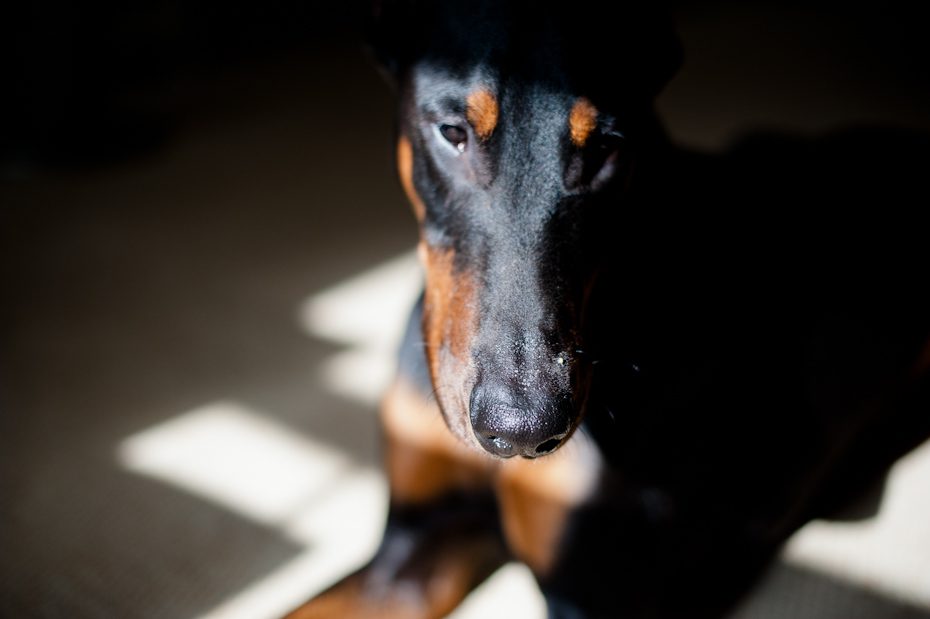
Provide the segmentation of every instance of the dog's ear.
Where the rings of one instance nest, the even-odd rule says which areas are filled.
[[[428,2],[419,2],[415,0],[372,0],[366,31],[367,43],[377,62],[389,81],[396,83],[422,43],[422,35],[417,28],[417,22],[422,19],[421,11],[429,9]]]
[[[555,31],[555,37],[548,43],[565,55],[571,74],[586,87],[613,89],[615,95],[629,95],[651,98],[658,94],[682,63],[682,49],[670,17],[649,3],[605,2],[598,0],[570,0],[562,2],[519,0],[373,0],[367,31],[368,43],[378,62],[389,78],[396,83],[408,67],[428,51],[435,57],[455,64],[480,58],[508,35],[497,30],[510,28],[510,35],[520,30]]]
[[[594,0],[574,0],[573,6],[587,17],[577,29],[569,27],[566,33],[566,49],[572,73],[594,90],[604,90],[604,96],[625,99],[630,97],[652,99],[658,94],[681,67],[683,60],[683,49],[670,15],[654,4],[621,2],[605,3]]]

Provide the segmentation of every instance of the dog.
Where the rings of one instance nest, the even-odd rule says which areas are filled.
[[[835,513],[876,483],[893,460],[930,434],[930,309],[918,286],[925,264],[904,211],[894,211],[888,185],[851,191],[883,207],[858,213],[835,192],[851,182],[837,178],[858,142],[822,152],[773,140],[711,159],[674,148],[654,111],[655,97],[681,65],[682,49],[667,17],[643,6],[579,1],[559,5],[505,1],[381,4],[373,45],[398,88],[397,171],[418,223],[425,287],[404,336],[397,379],[384,400],[381,417],[391,505],[382,544],[369,563],[294,611],[289,618],[443,617],[500,565],[514,559],[530,566],[553,618],[718,617],[746,591],[790,534],[810,519]]]

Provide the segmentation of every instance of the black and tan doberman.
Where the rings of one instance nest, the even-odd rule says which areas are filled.
[[[923,292],[927,263],[908,210],[919,203],[898,186],[911,169],[889,163],[884,137],[863,133],[804,143],[772,137],[744,144],[726,156],[702,157],[671,148],[654,113],[653,99],[679,66],[681,51],[667,19],[646,9],[575,1],[552,10],[545,3],[491,1],[383,3],[374,42],[399,87],[398,168],[421,231],[419,253],[427,279],[403,344],[399,373],[381,411],[391,506],[382,544],[371,562],[295,611],[291,618],[442,618],[504,561],[522,560],[535,574],[553,618],[717,617],[748,587],[790,534],[811,518],[831,514],[881,479],[890,462],[930,434],[930,308]]]

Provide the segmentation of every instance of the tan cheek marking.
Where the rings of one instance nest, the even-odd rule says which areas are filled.
[[[391,501],[403,503],[424,503],[453,489],[476,490],[490,488],[492,471],[496,465],[495,461],[467,448],[453,436],[445,424],[435,402],[427,400],[403,378],[396,381],[384,399],[381,411],[381,417],[386,439],[387,470],[391,489]]]
[[[431,378],[439,401],[451,430],[461,440],[478,449],[468,421],[467,400],[473,375],[471,359],[471,348],[476,330],[475,292],[476,288],[473,277],[468,272],[457,272],[454,267],[454,253],[450,250],[436,250],[422,243],[426,278],[423,314],[423,328],[426,354]]]
[[[448,306],[452,295],[452,279],[444,264],[447,260],[444,256],[433,251],[428,246],[422,245],[426,247],[424,265],[426,277],[423,316],[423,326],[426,348],[426,354],[431,377],[435,385],[440,376],[440,355],[447,323]]]
[[[479,138],[485,141],[491,134],[497,125],[499,113],[499,108],[496,98],[487,90],[482,88],[471,93],[466,99],[467,107],[466,116]]]
[[[588,500],[596,490],[604,463],[591,439],[577,431],[566,445],[553,455],[535,460],[511,459],[502,464],[498,481],[498,497],[501,509],[503,528],[511,551],[538,575],[545,575],[550,571],[558,557],[558,552],[568,519],[573,509]]]
[[[401,136],[398,141],[397,146],[397,163],[400,180],[406,195],[412,206],[417,220],[422,222],[425,216],[425,206],[415,189],[413,181],[413,158],[412,147],[408,138]]]
[[[426,285],[425,310],[427,348],[433,358],[431,361],[438,361],[439,350],[447,346],[452,354],[460,363],[467,364],[475,328],[474,294],[475,290],[473,279],[466,273],[454,272],[454,254],[453,250],[439,251],[426,247],[425,254]]]
[[[572,108],[569,117],[570,136],[572,141],[576,146],[581,147],[586,143],[590,135],[596,126],[598,113],[597,108],[586,98],[582,97],[577,99]]]

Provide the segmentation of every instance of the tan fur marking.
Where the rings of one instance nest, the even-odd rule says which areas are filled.
[[[474,309],[474,283],[468,273],[456,273],[454,269],[454,254],[453,250],[439,251],[426,247],[426,283],[425,316],[427,324],[426,334],[428,351],[433,352],[431,362],[437,362],[439,349],[447,345],[452,354],[461,362],[466,363],[474,331],[475,316]]]
[[[489,488],[495,461],[467,448],[450,433],[435,402],[428,401],[403,379],[398,379],[389,391],[383,402],[381,418],[385,432],[388,479],[390,483],[392,500],[404,503],[422,503],[453,489],[467,489]]]
[[[506,486],[499,494],[499,504],[502,516],[502,524],[508,545],[515,556],[530,567],[533,572],[540,576],[545,575],[550,571],[557,557],[557,550],[568,516],[568,507],[559,503],[547,500],[535,494],[522,485]]]
[[[466,100],[467,106],[466,116],[479,138],[485,140],[491,135],[497,125],[499,114],[499,107],[496,99],[492,93],[486,89],[482,88],[470,93]]]
[[[569,118],[570,136],[572,141],[576,146],[581,147],[585,144],[597,124],[598,111],[594,105],[585,97],[581,97],[575,101],[570,113]]]
[[[415,216],[418,221],[422,221],[425,216],[425,206],[418,194],[414,186],[413,179],[413,158],[412,147],[409,140],[405,136],[401,136],[398,141],[397,146],[397,163],[400,180],[405,193],[413,208]]]
[[[454,252],[450,250],[437,250],[427,245],[422,252],[426,275],[423,320],[427,359],[436,394],[451,429],[456,436],[473,447],[478,448],[467,417],[467,399],[470,392],[473,373],[471,358],[471,345],[476,330],[475,285],[472,276],[466,272],[456,272],[454,264]]]
[[[469,563],[470,557],[464,556],[462,561],[444,557],[440,558],[431,578],[426,582],[404,582],[372,587],[367,581],[364,572],[349,577],[289,614],[284,619],[328,619],[341,618],[364,619],[439,619],[444,617],[458,605],[473,586],[474,570]],[[463,555],[467,555],[469,549],[464,549]]]
[[[357,575],[341,582],[336,586],[324,592],[288,615],[284,619],[330,619],[336,617],[356,617],[360,619],[389,619],[393,617],[427,618],[433,616],[426,613],[424,609],[418,607],[417,600],[406,600],[400,595],[389,595],[374,597],[365,594],[363,579]]]

